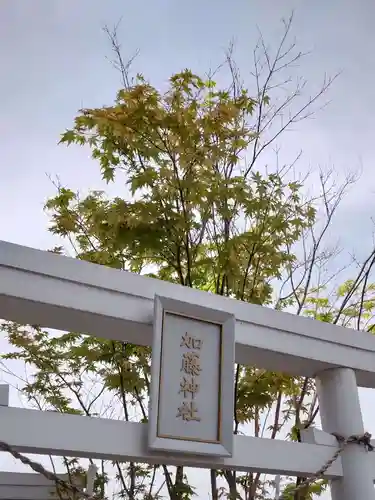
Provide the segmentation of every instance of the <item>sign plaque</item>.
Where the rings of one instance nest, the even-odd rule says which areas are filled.
[[[156,295],[154,302],[154,320],[149,417],[149,448],[153,450],[228,457],[232,456],[233,442],[234,378],[235,317],[222,311],[191,304]]]

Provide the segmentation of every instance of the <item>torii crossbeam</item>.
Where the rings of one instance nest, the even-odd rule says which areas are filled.
[[[0,472],[0,500],[61,500],[61,494],[59,495],[56,490],[56,484],[52,481],[48,480],[39,474],[15,472]],[[68,474],[57,475],[61,480],[69,482],[71,479]],[[78,481],[78,478],[74,478],[74,483],[81,488],[83,487],[82,481]]]
[[[272,370],[316,378],[323,430],[347,436],[364,433],[357,386],[375,388],[375,339],[372,335],[288,314],[168,283],[5,242],[0,242],[0,318],[62,330],[78,331],[92,335],[144,345],[152,345],[154,295],[177,299],[191,305],[203,305],[235,316],[235,359],[238,363],[257,366]],[[30,452],[103,458],[157,463],[184,464],[194,467],[223,467],[264,472],[306,476],[314,474],[332,454],[333,446],[324,444],[292,443],[280,441],[235,436],[233,456],[229,458],[198,457],[150,452],[147,447],[147,426],[106,420],[3,407],[0,411],[0,438],[21,450]],[[363,449],[353,443],[343,452],[342,457],[332,466],[327,475],[331,480],[332,500],[375,500],[373,481],[374,459]],[[95,450],[90,442],[95,434]],[[102,443],[97,437],[104,434],[105,438]],[[28,432],[23,432],[26,421]]]

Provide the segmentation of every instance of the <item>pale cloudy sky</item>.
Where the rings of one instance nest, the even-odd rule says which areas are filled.
[[[87,0],[0,0],[0,110],[0,239],[46,249],[53,245],[52,237],[46,232],[47,220],[42,210],[44,201],[55,192],[46,174],[59,175],[63,183],[82,190],[101,187],[98,171],[86,152],[78,147],[67,148],[57,145],[60,133],[71,124],[78,108],[107,104],[112,101],[119,84],[119,77],[106,60],[110,53],[109,45],[101,29],[104,24],[114,25],[123,16],[120,33],[125,55],[141,50],[133,69],[141,71],[156,85],[162,85],[172,72],[188,67],[197,72],[203,72],[221,62],[224,50],[232,38],[236,40],[238,62],[244,77],[250,69],[253,48],[259,26],[270,45],[280,36],[280,19],[295,9],[294,34],[301,50],[311,50],[312,54],[298,70],[309,80],[312,90],[318,86],[325,72],[332,74],[343,71],[329,93],[330,105],[314,119],[302,124],[283,138],[282,145],[284,154],[291,157],[297,148],[303,150],[302,167],[334,165],[339,172],[362,169],[362,178],[346,199],[335,225],[335,233],[349,251],[365,252],[370,246],[375,185],[373,158],[375,154],[373,111],[373,82],[375,78],[375,32],[373,28],[375,5],[371,0],[309,0],[232,0],[216,0],[181,2],[166,0],[153,1]],[[362,398],[366,424],[374,431],[375,398],[367,391]]]

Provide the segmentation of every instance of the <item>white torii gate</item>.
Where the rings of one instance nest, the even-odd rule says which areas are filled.
[[[362,435],[364,431],[357,386],[375,388],[375,339],[372,335],[260,307],[172,284],[0,241],[0,318],[62,330],[79,332],[141,345],[152,345],[153,335],[154,299],[156,295],[181,301],[194,308],[203,305],[224,314],[234,315],[235,321],[235,361],[245,365],[254,365],[275,371],[316,378],[323,433],[308,433],[306,439],[310,442],[298,443],[239,436],[234,436],[232,456],[195,455],[151,450],[148,444],[148,425],[110,420],[0,406],[0,439],[21,452],[72,456],[123,461],[133,461],[208,468],[221,468],[277,474],[312,476],[332,455],[338,444],[326,433],[336,433],[343,436]],[[340,457],[328,470],[325,477],[331,479],[332,500],[375,500],[374,482],[375,457],[358,444],[349,444]]]

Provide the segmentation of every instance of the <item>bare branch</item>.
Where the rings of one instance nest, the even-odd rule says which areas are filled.
[[[122,84],[124,88],[128,89],[131,85],[131,80],[129,76],[130,69],[134,61],[139,54],[139,49],[125,63],[122,53],[122,47],[119,41],[118,36],[118,31],[123,18],[119,18],[121,19],[117,22],[111,30],[106,24],[103,29],[103,30],[108,37],[111,45],[112,50],[115,55],[115,59],[110,61],[113,66],[116,70],[120,72]]]

